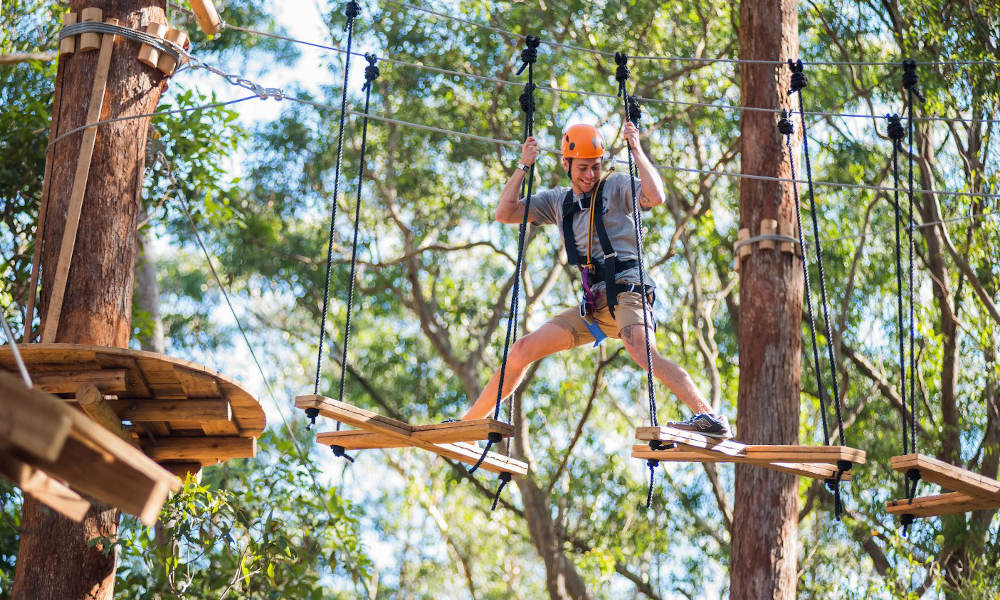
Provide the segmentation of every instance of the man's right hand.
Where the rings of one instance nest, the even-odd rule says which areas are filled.
[[[533,137],[529,137],[522,146],[521,164],[530,166],[533,165],[537,158],[539,153],[539,148],[538,143]]]

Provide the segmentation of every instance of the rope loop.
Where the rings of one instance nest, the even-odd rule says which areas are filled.
[[[491,511],[495,510],[501,496],[502,491],[511,480],[512,478],[511,473],[507,472],[504,472],[499,474],[500,484],[494,496],[493,501],[491,507]]]
[[[782,110],[780,119],[777,124],[778,129],[781,134],[788,136],[794,134],[794,125],[790,118],[791,114],[790,111]]]
[[[526,46],[522,51],[520,55],[522,64],[516,73],[516,75],[520,75],[529,65],[533,64],[537,61],[538,53],[538,47],[540,43],[540,38],[528,35],[525,40]]]
[[[801,59],[794,61],[792,59],[788,59],[788,64],[791,71],[791,84],[789,92],[789,95],[807,87],[807,79],[803,71],[804,68]]]
[[[902,85],[905,90],[912,91],[921,102],[925,101],[925,99],[917,87],[919,79],[916,69],[916,62],[910,58],[903,61],[903,68]]]

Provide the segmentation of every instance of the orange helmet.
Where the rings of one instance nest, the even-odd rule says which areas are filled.
[[[605,140],[597,128],[588,124],[577,124],[569,127],[563,134],[561,147],[563,158],[601,158],[605,151]]]

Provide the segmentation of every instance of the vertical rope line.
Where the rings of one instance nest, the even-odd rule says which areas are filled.
[[[910,434],[911,452],[917,453],[916,438],[916,417],[915,386],[915,329],[914,304],[914,244],[913,237],[914,223],[913,214],[914,210],[913,129],[913,116],[914,90],[912,86],[908,88],[908,131],[909,145],[908,168],[908,195],[909,203],[908,226],[907,230],[909,249],[909,283],[908,287],[909,301],[909,366],[910,424],[911,430]]]
[[[819,234],[818,217],[815,203],[807,138],[807,132],[801,88],[798,92],[800,121],[802,129],[804,160],[807,176],[808,192],[814,241],[816,246],[816,254],[821,296],[821,302],[825,333],[827,340],[826,344],[828,357],[837,425],[840,445],[845,445],[845,436],[843,424],[835,357],[831,332],[824,271],[822,257],[821,239]]]
[[[338,399],[343,401],[348,361],[348,348],[350,340],[352,307],[353,308],[354,287],[358,249],[359,223],[360,225],[363,178],[365,170],[368,119],[366,115],[362,122],[362,135],[360,151],[352,247],[345,323],[341,365],[341,375],[339,383]],[[370,66],[365,71],[366,80],[365,87],[365,114],[369,114],[370,98],[374,80],[378,77],[377,58],[374,54],[365,54]],[[340,430],[341,422],[337,421],[337,430]]]
[[[631,194],[632,214],[635,227],[634,232],[639,271],[641,303],[643,308],[643,320],[644,328],[643,332],[647,362],[647,392],[651,426],[658,426],[658,419],[651,358],[651,346],[649,338],[649,315],[645,290],[645,276],[642,227],[642,216],[638,206],[635,182],[633,175],[633,159],[631,146],[626,142],[629,173],[629,186]],[[627,64],[627,55],[623,53],[616,53],[615,60],[617,65],[616,76],[619,85],[618,90],[618,96],[622,97],[625,121],[632,122],[637,128],[641,113],[635,99],[627,93],[626,84],[630,74]],[[636,173],[639,168],[635,165]]]
[[[900,233],[901,225],[901,217],[899,203],[898,146],[899,140],[895,135],[901,134],[898,118],[893,115],[889,117],[889,135],[893,145],[892,156],[892,163],[894,188],[898,188],[894,192],[895,238],[895,250],[897,293],[897,306],[898,356],[900,372],[900,390],[902,409],[902,432],[903,454],[909,453],[907,406],[907,377],[905,343],[906,338],[903,321],[903,291],[901,245]]]
[[[825,446],[830,444],[825,395],[825,386],[822,373],[815,330],[815,319],[812,306],[810,279],[807,258],[808,254],[803,232],[800,205],[800,198],[796,178],[794,177],[795,169],[793,152],[791,141],[793,126],[787,118],[787,113],[784,113],[779,125],[785,135],[792,177],[792,183],[799,244],[802,260],[805,302],[807,307],[812,353],[817,382],[818,397],[820,402],[820,412]]]
[[[358,4],[352,0],[348,2],[345,11],[347,18],[345,28],[347,35],[343,85],[340,111],[333,196],[331,210],[322,311],[314,386],[313,394],[318,394],[321,375],[326,322],[329,304],[329,292],[331,275],[333,246],[335,231],[335,223],[338,205],[339,186],[343,149],[343,139],[345,120],[348,82],[354,24],[354,19],[360,11]],[[318,411],[311,409],[306,412],[313,424]]]

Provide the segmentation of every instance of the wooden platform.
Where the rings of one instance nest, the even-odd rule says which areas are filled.
[[[724,440],[665,426],[636,428],[636,438],[647,442],[658,441],[671,448],[653,450],[647,445],[633,446],[632,457],[644,459],[654,459],[670,462],[727,462],[751,464],[800,476],[822,479],[831,479],[837,477],[839,463],[844,461],[854,464],[864,464],[866,456],[864,451],[844,446],[806,446],[750,445],[732,440]],[[843,481],[850,480],[850,472],[842,472],[839,477]]]
[[[504,438],[512,436],[514,431],[511,425],[491,419],[475,420],[416,426],[319,395],[306,395],[295,398],[296,407],[302,409],[317,408],[321,415],[355,427],[361,430],[317,433],[317,442],[329,446],[337,445],[347,449],[362,449],[415,447],[430,451],[442,456],[471,464],[476,463],[482,454],[482,450],[472,442],[486,440],[491,433]],[[479,468],[494,472],[524,475],[527,471],[527,464],[497,453],[489,452]]]
[[[898,472],[905,473],[912,469],[919,471],[921,480],[939,485],[943,489],[951,492],[919,498],[890,501],[886,504],[887,511],[893,514],[917,517],[925,517],[964,513],[970,511],[1000,508],[1000,481],[995,480],[922,454],[911,454],[892,457],[890,466]]]
[[[37,389],[51,393],[79,407],[110,429],[120,428],[133,445],[138,445],[170,471],[180,474],[233,458],[249,458],[255,455],[257,438],[265,427],[265,414],[257,400],[235,381],[198,364],[154,353],[128,349],[66,344],[23,344],[18,347]],[[16,367],[10,347],[0,347],[0,370],[15,371]],[[80,395],[89,385],[97,389],[100,394]]]
[[[22,491],[71,519],[80,521],[91,505],[85,496],[135,515],[146,525],[153,525],[169,492],[180,490],[181,481],[133,446],[59,398],[25,386],[19,377],[0,371],[0,412],[3,416],[0,427],[0,475],[21,487]]]

